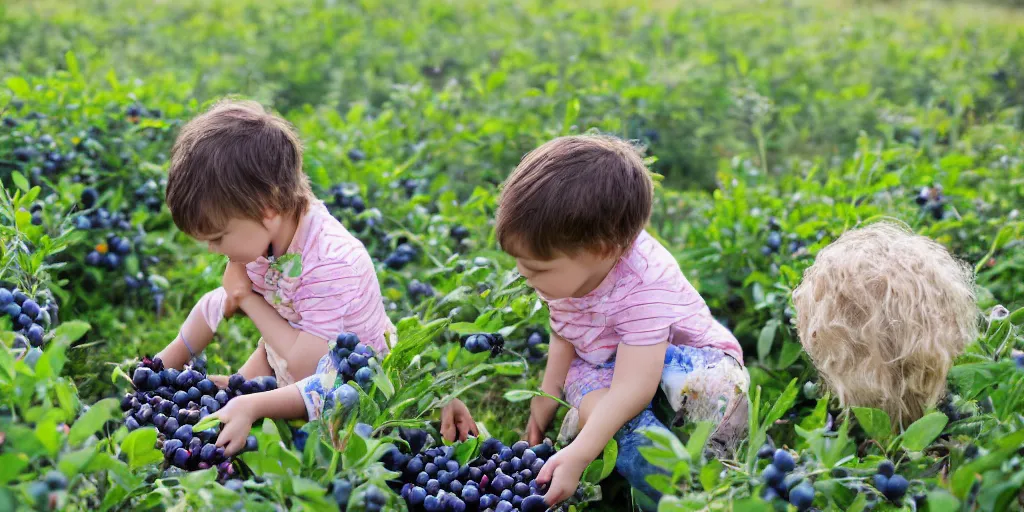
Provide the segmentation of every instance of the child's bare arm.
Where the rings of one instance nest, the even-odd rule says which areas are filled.
[[[571,364],[575,356],[575,349],[571,344],[552,331],[550,337],[548,358],[541,390],[553,396],[561,397],[565,381]],[[531,402],[531,415],[527,427],[527,440],[534,445],[543,441],[544,432],[550,424],[558,407],[558,402],[546,397],[535,397]]]
[[[193,309],[183,324],[177,337],[157,355],[166,367],[180,369],[195,354],[200,354],[213,339],[213,332],[204,313],[210,301],[223,300],[223,294],[220,289],[204,295]]]
[[[300,419],[308,415],[299,387],[295,384],[265,392],[239,396],[233,399],[222,409],[212,415],[221,419],[221,432],[216,442],[217,446],[224,447],[226,455],[233,455],[243,448],[253,423],[260,418],[283,419]]]
[[[577,438],[567,447],[557,454],[557,463],[545,465],[538,478],[541,482],[552,481],[545,500],[550,506],[562,501],[574,493],[585,467],[600,455],[608,442],[622,426],[645,409],[651,402],[657,391],[662,375],[667,342],[654,345],[637,346],[621,344],[617,349],[615,367],[611,387],[597,405],[599,412],[593,411]]]
[[[250,293],[239,300],[240,307],[254,323],[263,337],[264,343],[268,344],[276,353],[286,360],[289,370],[293,375],[304,376],[313,374],[321,357],[325,354],[328,341],[293,327],[259,294]]]

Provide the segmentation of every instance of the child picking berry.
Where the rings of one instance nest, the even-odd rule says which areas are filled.
[[[387,317],[373,263],[363,244],[346,230],[313,195],[302,167],[302,146],[292,127],[283,119],[265,111],[259,104],[247,101],[222,101],[184,126],[172,150],[166,198],[175,224],[189,236],[207,243],[210,250],[228,257],[221,287],[206,294],[192,310],[176,338],[158,355],[168,367],[179,368],[207,347],[220,322],[240,310],[252,320],[262,336],[256,349],[238,372],[247,379],[274,374],[282,389],[314,373],[328,349],[328,342],[337,332],[350,331],[379,353],[395,343],[395,328]],[[214,381],[226,386],[225,377]]]
[[[556,139],[527,154],[504,185],[499,204],[496,233],[502,249],[515,257],[519,273],[548,305],[552,332],[542,390],[553,396],[563,396],[573,406],[563,422],[560,438],[573,441],[546,464],[537,480],[551,483],[545,501],[551,506],[573,495],[586,466],[598,457],[610,439],[618,441],[617,470],[636,488],[656,500],[660,495],[644,478],[658,470],[641,456],[638,448],[649,443],[642,428],[667,428],[654,416],[651,403],[660,385],[677,414],[676,421],[712,421],[719,424],[713,437],[720,445],[730,447],[742,437],[746,426],[748,377],[737,340],[712,315],[699,293],[690,285],[673,256],[645,229],[652,209],[653,183],[638,151],[625,141],[608,137],[576,136]],[[526,431],[529,443],[539,444],[557,409],[557,402],[547,397],[534,398]]]

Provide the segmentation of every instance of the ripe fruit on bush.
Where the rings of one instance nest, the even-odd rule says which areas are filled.
[[[536,482],[535,477],[544,463],[554,452],[550,444],[542,444],[531,448],[526,442],[519,442],[508,448],[495,438],[488,438],[480,443],[480,456],[461,466],[454,459],[455,447],[444,446],[413,452],[411,456],[399,457],[390,453],[383,459],[387,468],[402,474],[403,490],[401,494],[412,510],[498,510],[547,510],[543,500],[545,488]],[[520,461],[520,469],[507,472],[499,467],[499,463],[512,465],[512,460]],[[399,430],[401,437],[418,437],[421,431]],[[536,470],[527,468],[528,465],[535,466]],[[531,464],[522,464],[525,459]]]
[[[276,380],[272,377],[261,377],[248,382],[240,375],[231,375],[228,390],[220,390],[195,366],[180,370],[165,368],[160,359],[145,357],[133,372],[131,379],[136,391],[124,395],[121,402],[125,425],[130,431],[145,426],[154,426],[158,432],[158,445],[168,463],[183,470],[189,471],[216,467],[220,480],[226,480],[235,474],[231,459],[225,456],[223,449],[213,445],[220,427],[198,432],[194,431],[193,426],[206,416],[222,407],[233,398],[244,394],[276,389]],[[257,450],[256,436],[249,436],[242,452]]]
[[[480,353],[489,351],[494,355],[500,354],[503,350],[504,344],[504,338],[499,334],[480,333],[482,334],[471,334],[463,337],[461,341],[464,348],[471,353]]]
[[[46,328],[50,326],[52,319],[56,314],[56,305],[44,300],[42,305],[17,288],[9,289],[0,287],[0,312],[9,316],[16,337],[15,348],[28,348],[23,344],[37,348],[42,347],[45,340]]]

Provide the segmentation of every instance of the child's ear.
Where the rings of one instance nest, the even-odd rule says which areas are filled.
[[[267,231],[276,232],[282,223],[282,216],[276,211],[268,208],[264,213],[262,222]]]

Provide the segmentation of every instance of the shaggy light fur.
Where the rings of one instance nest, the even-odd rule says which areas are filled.
[[[979,310],[976,303],[973,271],[970,266],[952,257],[944,247],[929,238],[917,235],[902,226],[886,221],[847,232],[819,253],[814,264],[805,271],[802,282],[793,294],[799,338],[824,381],[838,397],[843,406],[864,406],[886,410],[895,426],[905,427],[921,416],[944,395],[947,375],[955,358],[978,334]]]

